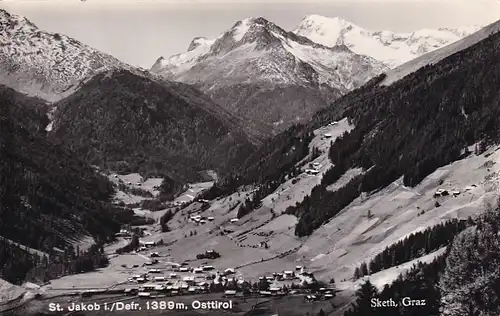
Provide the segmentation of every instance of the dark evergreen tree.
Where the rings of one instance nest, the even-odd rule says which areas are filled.
[[[374,315],[373,316],[379,315],[380,310],[373,307],[371,302],[373,298],[378,298],[379,293],[376,287],[368,280],[364,283],[361,286],[356,292],[356,299],[352,306],[352,310],[347,313],[343,315],[356,316]]]

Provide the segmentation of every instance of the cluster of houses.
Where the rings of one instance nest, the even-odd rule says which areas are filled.
[[[226,284],[231,281],[241,284],[245,281],[229,277],[235,273],[234,269],[227,269],[222,272],[216,271],[214,274],[215,267],[210,265],[206,265],[199,267],[188,267],[186,263],[179,264],[177,263],[170,263],[170,268],[171,272],[168,276],[162,275],[162,271],[158,269],[149,269],[147,273],[133,275],[129,280],[130,283],[137,283],[139,287],[125,289],[125,293],[129,295],[137,295],[140,297],[151,297],[156,294],[179,295],[206,293],[210,291],[210,284],[215,283]]]
[[[449,196],[450,194],[450,192],[447,190],[443,189],[439,189],[434,193],[433,197],[436,198],[440,197]],[[459,196],[461,192],[460,191],[455,189],[456,190],[451,191],[451,193],[454,197]]]
[[[174,204],[176,206],[182,206],[189,203],[188,201],[175,201]]]
[[[321,288],[316,292],[318,293],[314,294],[310,294],[305,296],[304,299],[305,301],[312,302],[319,300],[328,300],[334,298],[335,294],[335,289]]]
[[[253,287],[241,277],[235,278],[235,269],[230,268],[219,271],[212,265],[204,265],[196,267],[190,267],[188,262],[179,263],[167,262],[164,269],[150,268],[146,273],[138,274],[131,276],[128,281],[136,285],[123,290],[124,294],[146,299],[161,296],[172,296],[209,293],[216,291],[224,292],[224,297],[240,297],[249,295],[254,296],[266,297],[281,296],[289,294],[298,294],[300,290],[295,289],[290,290],[286,285],[288,280],[292,284],[297,284],[305,281],[309,282],[314,279],[312,273],[307,272],[304,266],[296,266],[294,271],[291,270],[273,273],[272,276],[261,276],[258,282],[267,281],[266,289]],[[306,297],[307,302],[322,299],[329,299],[334,297],[334,291],[330,289],[320,289],[320,291]],[[217,253],[213,250],[208,250],[201,257],[216,257]],[[150,257],[156,257],[159,253],[151,252]],[[298,279],[301,282],[292,282]],[[159,262],[155,259],[154,264]]]
[[[308,272],[305,267],[301,266],[296,266],[294,271],[290,270],[281,272],[276,272],[271,275],[273,276],[263,276],[259,277],[259,281],[265,280],[264,279],[269,282],[278,281],[290,280],[301,279],[301,275],[303,277],[312,277],[312,273]]]
[[[216,219],[213,217],[208,217],[202,216],[198,214],[199,215],[191,215],[189,219],[190,221],[195,223],[198,224],[204,224],[208,222],[206,221],[213,221]]]

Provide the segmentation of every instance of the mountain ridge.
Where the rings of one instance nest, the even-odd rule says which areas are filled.
[[[149,70],[167,79],[192,84],[210,96],[218,103],[230,111],[256,122],[275,126],[269,133],[306,120],[318,109],[324,107],[332,100],[344,93],[362,84],[374,75],[387,69],[372,58],[355,54],[345,46],[330,48],[314,42],[306,38],[284,30],[275,24],[261,17],[239,20],[232,27],[211,40],[195,38],[185,53],[178,54],[166,59],[161,56]]]
[[[65,35],[41,30],[33,23],[24,17],[18,16],[0,8],[0,73],[0,83],[32,96],[36,96],[51,102],[56,101],[70,94],[84,80],[104,70],[125,68],[130,70],[134,68],[108,54],[101,52]]]

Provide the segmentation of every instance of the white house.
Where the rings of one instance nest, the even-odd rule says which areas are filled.
[[[225,297],[229,297],[237,295],[236,294],[236,290],[226,290],[224,293]]]
[[[156,286],[155,284],[145,284],[141,287],[145,290],[154,290]]]
[[[311,174],[318,174],[319,172],[318,170],[314,169],[306,169],[306,171],[305,169],[306,173]]]

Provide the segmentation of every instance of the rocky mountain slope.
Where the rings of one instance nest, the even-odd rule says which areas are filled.
[[[81,81],[103,70],[121,68],[132,69],[132,67],[107,54],[103,53],[76,40],[61,34],[43,31],[27,19],[0,9],[0,83],[32,96],[37,96],[48,101],[55,101],[69,94],[79,85]]]
[[[293,31],[297,35],[306,37],[315,42],[329,47],[333,47],[339,45],[345,45],[354,52],[358,54],[369,56],[379,61],[392,68],[409,61],[428,52],[432,51],[457,41],[466,36],[479,30],[480,26],[473,26],[453,29],[449,28],[429,29],[424,29],[412,32],[405,33],[401,33],[389,31],[377,31],[367,30],[351,22],[339,17],[330,18],[318,15],[307,15]]]
[[[211,96],[213,100],[232,112],[250,119],[252,123],[272,125],[265,132],[282,130],[291,124],[305,121],[317,110],[324,107],[341,95],[361,85],[375,75],[388,68],[371,58],[354,53],[344,45],[329,47],[321,45],[282,29],[273,23],[263,18],[250,18],[238,22],[231,28],[215,39],[195,38],[186,52],[166,59],[161,56],[150,70],[168,79],[192,84]]]
[[[204,96],[191,93],[187,90],[179,91],[185,85],[173,83],[169,85],[134,74],[126,70],[116,70],[102,73],[95,76],[70,96],[54,104],[56,110],[49,135],[52,139],[73,150],[82,158],[94,165],[123,173],[139,172],[143,177],[156,176],[164,176],[179,182],[200,180],[201,176],[199,172],[210,168],[224,175],[244,157],[248,156],[255,149],[237,121]]]

